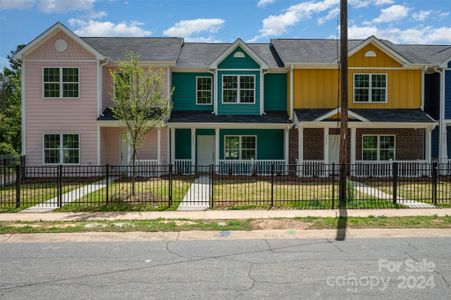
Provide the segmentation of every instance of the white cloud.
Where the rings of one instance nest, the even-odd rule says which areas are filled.
[[[21,9],[30,8],[34,6],[35,2],[35,0],[0,0],[0,8],[3,9]]]
[[[202,33],[210,34],[218,32],[219,29],[221,29],[225,22],[225,20],[217,18],[209,18],[211,19],[203,18],[199,18],[201,19],[183,20],[176,23],[171,27],[163,31],[164,36],[172,36],[183,37],[187,39],[192,41],[196,40],[199,41],[203,40],[205,41],[214,40],[214,37],[207,37],[197,36]]]
[[[124,21],[116,24],[108,21],[103,22],[94,20],[72,19],[68,21],[71,26],[75,28],[74,31],[77,35],[82,36],[105,36],[109,37],[114,36],[132,36],[134,37],[147,36],[151,35],[152,32],[142,28],[143,23],[136,21],[132,21],[128,22]]]
[[[393,5],[389,7],[384,9],[381,9],[381,12],[379,16],[372,21],[375,23],[387,23],[401,20],[408,16],[409,10],[409,8],[403,5]]]
[[[380,6],[385,5],[392,4],[395,2],[392,0],[349,0],[349,5],[356,8],[362,8],[367,7],[370,5]]]
[[[413,19],[417,20],[418,21],[423,21],[430,16],[433,12],[432,10],[426,10],[428,11],[422,10],[418,11],[420,12],[414,12],[412,15]]]
[[[275,2],[275,0],[259,0],[257,4],[258,7],[264,7]]]
[[[0,0],[0,8],[7,9],[25,9],[29,8],[36,7],[41,11],[45,13],[61,13],[71,11],[83,11],[92,10],[95,0]]]
[[[378,38],[387,39],[393,42],[411,44],[426,44],[451,43],[451,27],[436,27],[428,26],[416,28],[409,28],[403,29],[391,27],[389,28],[379,28],[376,26],[361,26],[353,25],[348,28],[349,38],[364,39],[371,35],[377,36]]]
[[[302,20],[310,17],[314,14],[323,12],[328,10],[338,5],[339,1],[337,0],[323,0],[321,1],[312,1],[302,2],[291,6],[282,13],[278,15],[271,15],[262,21],[262,27],[259,32],[259,35],[253,38],[252,40],[256,40],[263,37],[275,36],[280,35],[285,33],[289,27],[293,26],[298,23]]]
[[[335,18],[339,15],[340,10],[339,7],[332,8],[334,9],[329,10],[328,14],[323,17],[322,17],[318,19],[318,24],[321,25],[328,21],[329,21]]]
[[[5,66],[6,67],[10,67],[9,62],[7,58],[2,58],[4,57],[0,58],[0,72],[2,72]]]

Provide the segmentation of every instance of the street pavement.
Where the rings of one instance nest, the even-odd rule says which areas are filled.
[[[331,239],[251,240],[175,240],[107,242],[13,243],[0,243],[0,299],[312,299],[363,299],[367,298],[404,299],[449,299],[451,295],[451,239],[446,237],[429,238],[349,238],[343,241]]]

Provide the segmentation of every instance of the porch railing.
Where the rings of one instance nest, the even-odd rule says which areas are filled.
[[[440,175],[451,175],[451,159],[442,159],[444,160],[440,160],[440,166],[439,171]]]
[[[272,171],[272,166],[274,166],[274,174],[283,174],[287,172],[287,168],[284,168],[285,164],[285,160],[219,160],[219,165],[218,172],[222,175],[226,174],[239,175],[259,175],[270,176]]]
[[[175,159],[174,164],[174,172],[178,174],[181,174],[186,175],[191,174],[193,170],[192,165],[192,160],[190,159]]]
[[[399,161],[357,161],[351,170],[351,175],[357,177],[391,177],[393,174],[393,163],[396,162],[398,165],[398,177],[414,177],[431,176],[430,165],[426,160],[422,160],[404,161],[399,160]]]
[[[329,176],[328,172],[328,168],[323,160],[311,160],[299,162],[301,161],[297,160],[297,176],[302,177],[322,177]]]
[[[136,160],[136,175],[140,177],[153,176],[157,175],[160,171],[158,167],[159,163],[158,164],[158,160],[146,159],[140,159]]]

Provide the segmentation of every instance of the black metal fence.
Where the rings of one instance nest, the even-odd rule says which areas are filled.
[[[349,208],[388,208],[403,207],[414,208],[451,207],[451,175],[449,165],[434,163],[420,163],[409,165],[395,163],[379,164],[366,164],[347,165],[346,199],[345,203],[339,203],[338,194],[338,176],[339,166],[334,164],[308,165],[270,165],[263,169],[255,168],[251,169],[228,165],[208,166],[147,165],[133,166],[32,166],[1,164],[0,209],[5,210],[36,208],[45,208],[71,211],[90,210],[110,210],[217,209],[285,208],[304,209],[331,209],[343,205]]]

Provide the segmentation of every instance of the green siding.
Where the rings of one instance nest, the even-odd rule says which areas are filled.
[[[224,135],[257,135],[257,159],[284,159],[284,134],[283,130],[279,129],[220,129],[220,159],[224,159]]]
[[[237,47],[236,49],[219,63],[218,68],[221,69],[259,69],[260,65],[247,54],[241,47]],[[237,52],[240,51],[244,53],[245,57],[243,58],[237,58],[233,57],[236,52]]]
[[[188,73],[172,72],[172,86],[174,87],[174,91],[172,97],[174,110],[213,110],[213,104],[209,105],[196,105],[196,76],[205,76],[212,77],[212,74],[208,73]],[[212,94],[212,104],[214,97]]]
[[[264,75],[264,101],[265,111],[287,111],[287,76],[285,73],[281,74],[273,74],[269,73],[269,74]]]
[[[175,129],[175,159],[191,159],[191,129]]]
[[[256,115],[260,114],[260,71],[218,71],[218,115]],[[232,103],[222,104],[222,74],[245,75],[255,75],[255,99],[255,104],[250,104]]]
[[[215,135],[215,129],[196,129],[196,135]]]

